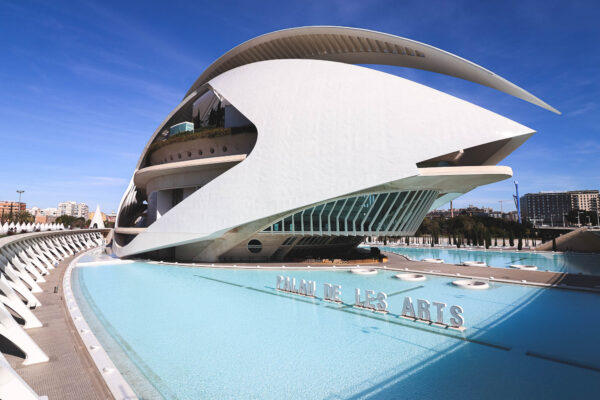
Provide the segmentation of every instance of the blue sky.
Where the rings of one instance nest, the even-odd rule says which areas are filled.
[[[0,200],[17,200],[16,189],[23,189],[27,206],[55,207],[60,200],[86,201],[93,209],[98,202],[105,213],[116,209],[143,147],[162,119],[176,106],[192,83],[211,62],[239,43],[273,30],[306,25],[339,25],[373,29],[421,41],[473,61],[517,84],[563,112],[562,117],[498,91],[442,75],[396,67],[377,68],[408,78],[482,106],[532,128],[539,132],[500,164],[511,166],[522,193],[550,190],[600,189],[600,22],[600,2],[517,1],[513,2],[387,1],[197,1],[49,1],[5,0],[0,5],[0,45],[3,53],[0,68],[0,129],[1,151]],[[456,200],[455,206],[471,204],[499,207],[498,200],[511,200],[513,191],[512,180],[482,187]],[[507,201],[504,210],[515,206]]]

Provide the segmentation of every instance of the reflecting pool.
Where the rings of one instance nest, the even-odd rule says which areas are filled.
[[[320,270],[245,270],[222,268],[183,267],[148,263],[128,264],[78,267],[73,270],[73,286],[86,319],[115,363],[140,397],[177,399],[268,398],[336,399],[359,398],[395,399],[404,398],[447,399],[481,398],[541,398],[556,399],[593,397],[600,389],[600,319],[596,316],[600,305],[600,294],[492,283],[490,290],[474,291],[454,287],[448,278],[429,277],[424,282],[407,282],[396,279],[392,271],[382,271],[372,276],[360,276],[344,271]],[[406,297],[462,306],[467,329],[463,332],[431,326],[399,317]],[[386,315],[353,308],[355,288],[387,292],[390,313]],[[274,290],[277,275],[317,281],[317,298],[313,299]],[[324,283],[341,284],[343,304],[333,304],[322,300]]]
[[[511,264],[534,265],[540,270],[545,270],[558,272],[579,273],[590,275],[600,275],[600,254],[572,253],[562,253],[513,251],[444,249],[427,247],[398,247],[380,246],[381,250],[404,255],[412,259],[419,260],[426,258],[439,258],[450,264],[459,264],[465,261],[484,261],[488,265],[493,267],[508,268]]]

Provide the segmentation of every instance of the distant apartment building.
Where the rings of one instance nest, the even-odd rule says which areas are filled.
[[[106,221],[114,223],[116,220],[116,213],[114,212],[110,213],[112,214],[107,214],[106,217]]]
[[[519,215],[517,211],[516,210],[514,211],[507,212],[502,215],[502,218],[511,221],[515,221],[516,223],[519,219]]]
[[[0,216],[2,219],[6,218],[10,215],[15,214],[19,212],[26,212],[26,203],[22,202],[6,201],[0,201]]]
[[[89,210],[88,206],[84,203],[79,203],[72,201],[68,201],[66,202],[62,202],[58,204],[58,215],[61,216],[65,215],[69,216],[78,217],[76,218],[82,217],[87,220],[89,214]]]
[[[457,215],[457,211],[458,211],[458,215],[478,216],[485,217],[489,216],[494,212],[492,208],[478,207],[473,205],[469,205],[467,208],[459,209],[459,210],[455,210],[455,215]]]
[[[27,210],[33,217],[42,216],[56,217],[60,214],[58,214],[58,209],[56,208],[48,208],[42,209],[35,206],[28,210]]]
[[[484,217],[491,216],[495,213],[500,214],[500,212],[495,212],[492,208],[478,207],[470,204],[467,208],[455,208],[452,210],[436,210],[429,212],[431,213],[426,214],[431,217],[438,217],[449,218],[453,215],[456,216],[460,215],[475,216],[479,216]],[[501,217],[498,215],[494,215],[494,217]]]
[[[564,216],[573,210],[590,211],[598,211],[599,201],[599,190],[581,190],[579,191],[527,193],[520,198],[521,211],[522,217],[536,224],[555,224],[560,225],[564,223]]]
[[[571,198],[572,208],[583,211],[597,211],[599,206],[599,190],[583,190],[581,191],[571,192]]]
[[[427,216],[433,218],[443,218],[447,219],[452,217],[452,215],[457,216],[462,215],[482,217],[486,217],[497,218],[512,221],[518,221],[518,215],[516,211],[504,212],[491,209],[493,208],[483,207],[477,207],[473,205],[470,205],[465,208],[454,208],[453,210],[447,209],[448,210],[441,209],[435,210],[428,213]]]

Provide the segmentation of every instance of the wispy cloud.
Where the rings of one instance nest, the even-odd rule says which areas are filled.
[[[128,182],[126,179],[118,177],[96,176],[87,177],[89,184],[96,186],[121,186],[127,184]]]
[[[591,102],[584,104],[580,107],[574,110],[567,112],[566,115],[567,116],[571,117],[576,116],[587,113],[596,109],[596,104]]]
[[[595,140],[584,140],[586,141],[575,142],[574,144],[570,145],[567,151],[572,153],[577,156],[586,155],[600,155],[600,142]]]
[[[134,41],[148,50],[162,58],[197,69],[205,64],[192,53],[181,49],[178,41],[170,41],[163,36],[158,34],[156,29],[152,29],[141,23],[139,19],[131,18],[122,12],[121,8],[116,12],[106,7],[101,3],[91,1],[84,3],[93,11],[94,17],[90,22],[97,23],[100,28],[105,30],[111,35],[116,35],[128,41]]]
[[[182,97],[182,90],[179,88],[173,88],[151,81],[140,78],[127,74],[119,73],[93,66],[84,64],[76,64],[68,66],[73,72],[92,81],[102,81],[108,84],[122,86],[150,96],[155,99],[170,105],[176,105],[178,100]]]

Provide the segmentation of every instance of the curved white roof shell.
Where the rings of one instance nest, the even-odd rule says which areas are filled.
[[[319,59],[354,64],[375,64],[399,66],[425,70],[440,73],[459,78],[493,88],[551,111],[560,114],[558,110],[521,88],[489,70],[453,54],[420,42],[389,34],[357,28],[329,26],[314,26],[280,30],[257,37],[243,43],[224,54],[206,69],[187,92],[185,98],[213,78],[227,71],[243,65],[261,61],[279,59]]]
[[[213,241],[236,227],[249,226],[252,230],[236,230],[231,239],[214,241],[203,253],[203,259],[215,259],[225,247],[267,226],[277,217],[309,205],[358,193],[383,190],[430,189],[449,194],[444,202],[480,185],[511,177],[511,168],[495,166],[495,162],[468,168],[419,170],[416,163],[435,156],[500,140],[507,140],[508,153],[533,134],[533,130],[485,109],[406,79],[368,68],[329,61],[296,59],[255,62],[226,72],[211,80],[209,84],[254,123],[258,132],[257,144],[246,159],[186,198],[123,247],[116,246],[116,255],[123,256],[200,241]]]

